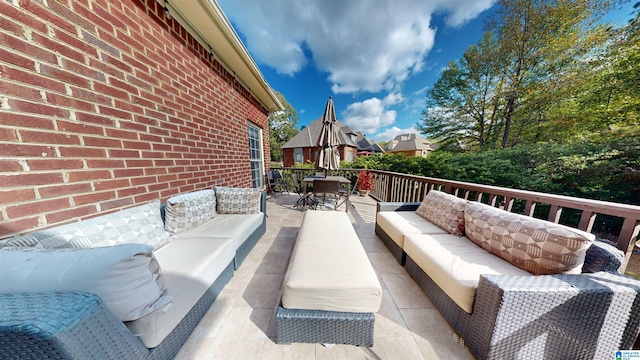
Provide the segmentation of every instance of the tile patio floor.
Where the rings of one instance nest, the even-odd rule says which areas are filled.
[[[305,344],[297,343],[286,345],[276,344],[275,307],[278,301],[281,283],[303,214],[301,210],[292,208],[298,195],[278,194],[277,198],[270,197],[267,204],[267,231],[226,286],[178,354],[176,359],[401,359],[474,359],[469,351],[462,345],[450,326],[414,281],[397,262],[374,233],[376,203],[371,197],[351,197],[356,208],[349,211],[349,216],[378,275],[383,291],[382,307],[376,315],[374,346],[370,348],[345,345],[326,347],[320,344]]]

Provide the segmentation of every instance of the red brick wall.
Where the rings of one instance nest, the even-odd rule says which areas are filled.
[[[284,148],[286,149],[282,149],[283,155],[283,159],[282,157],[284,167],[292,167],[295,165],[294,160],[294,149],[292,148]]]
[[[50,0],[46,2],[19,0],[19,6],[0,0],[0,238],[90,217],[156,199],[166,200],[171,195],[219,185],[240,187],[250,185],[247,124],[249,120],[263,129],[265,158],[269,159],[267,110],[216,61],[173,19],[166,20],[161,6],[153,0]]]

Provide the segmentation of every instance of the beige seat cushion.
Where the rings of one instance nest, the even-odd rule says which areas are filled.
[[[535,275],[542,275],[566,273],[581,273],[587,250],[595,239],[595,235],[561,225],[527,216],[512,213],[484,204],[476,202],[469,202],[465,211],[467,237],[484,249]]]
[[[176,239],[196,237],[211,237],[213,238],[226,237],[234,239],[235,249],[239,248],[243,242],[247,240],[250,234],[252,233],[262,224],[264,217],[263,213],[255,214],[218,214],[213,218],[201,225],[173,235]]]
[[[193,238],[176,239],[154,252],[156,258],[162,269],[167,290],[173,296],[172,307],[159,310],[137,320],[125,323],[129,329],[149,348],[157,346],[177,325],[192,308],[228,265],[232,262],[235,255],[235,247],[233,241],[228,238],[215,238],[191,237]]]
[[[378,212],[376,216],[376,222],[390,237],[399,247],[403,248],[404,244],[404,236],[414,234],[414,235],[423,234],[446,234],[447,231],[428,221],[413,211],[386,211],[382,212]]]
[[[405,238],[405,251],[428,276],[459,306],[466,312],[471,313],[472,311],[475,294],[481,274],[519,275],[532,276],[531,274],[511,264],[504,260],[485,251],[464,237],[460,237],[449,234],[438,234],[434,235],[410,235]]]
[[[284,280],[282,292],[282,304],[284,308],[350,312],[376,312],[380,308],[382,297],[381,286],[356,233],[346,213],[334,211],[309,211],[305,214]]]

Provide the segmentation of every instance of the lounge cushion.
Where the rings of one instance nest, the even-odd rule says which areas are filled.
[[[468,313],[472,312],[475,295],[481,274],[515,275],[532,276],[531,274],[513,265],[506,261],[487,252],[468,240],[449,234],[435,234],[431,235],[410,235],[405,238],[405,250],[407,254],[458,306]]]
[[[158,248],[166,243],[169,239],[169,234],[165,231],[160,212],[160,204],[159,199],[151,202],[93,218],[60,226],[13,238],[0,242],[0,247],[11,247],[18,246],[50,249],[59,248],[86,248],[107,246],[130,243],[145,244]]]
[[[172,306],[167,309],[160,309],[135,321],[125,323],[127,327],[149,348],[157,346],[177,325],[192,308],[205,292],[231,262],[235,255],[235,250],[232,240],[227,238],[211,239],[210,238],[197,238],[177,239],[155,251],[155,255],[163,270],[166,286],[174,296]]]
[[[199,226],[174,235],[175,239],[194,237],[217,238],[224,237],[233,239],[236,249],[240,247],[249,237],[254,231],[260,227],[264,219],[263,213],[242,215],[234,214],[217,214],[214,218]]]
[[[198,191],[177,195],[167,199],[165,210],[165,229],[171,233],[175,234],[200,225],[213,218],[216,214],[216,197],[214,191],[210,189]]]
[[[487,251],[535,275],[559,274],[564,273],[581,273],[587,250],[594,240],[595,236],[569,227],[522,215],[512,213],[484,204],[476,202],[469,202],[465,211],[465,220],[466,234],[469,239]]]
[[[398,246],[402,248],[404,245],[404,238],[406,235],[417,234],[435,234],[439,233],[443,234],[447,233],[447,231],[436,225],[426,220],[415,212],[411,211],[381,211],[376,214],[376,223]]]
[[[302,309],[347,312],[375,312],[379,310],[382,299],[382,289],[374,270],[346,213],[333,211],[307,211],[304,216],[297,240],[293,250],[288,268],[284,278],[282,293],[282,306],[289,309]]]
[[[153,248],[145,244],[125,244],[107,247],[76,249],[55,249],[7,248],[0,250],[0,273],[2,277],[0,284],[0,293],[17,293],[83,291],[98,295],[118,318],[122,321],[136,320],[169,304],[172,298],[168,295],[162,271],[152,252]]]
[[[452,195],[439,191],[431,190],[425,197],[416,212],[420,216],[445,230],[449,233],[460,236],[464,235],[464,212],[467,201]]]
[[[238,188],[216,187],[214,188],[216,195],[218,213],[223,214],[256,214],[260,212],[260,208],[261,190],[256,188]]]

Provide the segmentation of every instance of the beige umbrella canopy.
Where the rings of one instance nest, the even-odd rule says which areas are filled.
[[[317,170],[324,170],[326,175],[327,171],[336,170],[339,168],[340,157],[338,149],[339,142],[338,135],[339,128],[335,114],[334,103],[331,96],[326,105],[323,117],[323,124],[317,141],[317,145],[320,149],[315,165]]]

